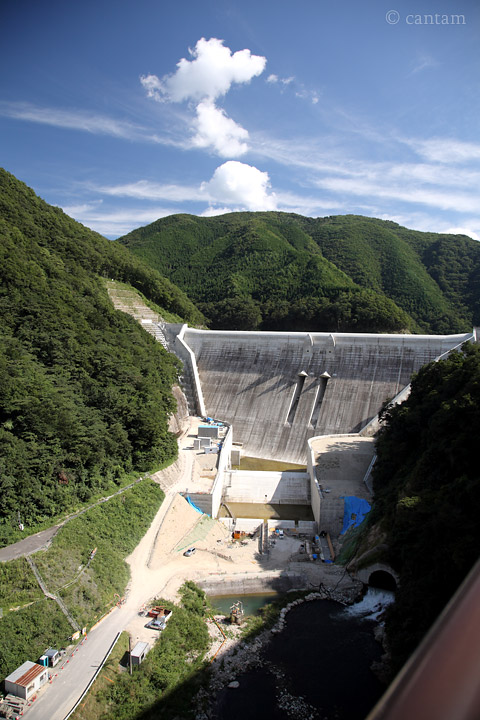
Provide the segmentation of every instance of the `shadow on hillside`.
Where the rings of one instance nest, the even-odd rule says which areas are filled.
[[[332,716],[340,720],[363,720],[384,689],[370,671],[371,662],[380,660],[381,648],[374,639],[372,624],[365,628],[362,620],[350,618],[339,603],[329,600],[301,604],[290,613],[285,629],[279,634],[270,635],[268,643],[259,648],[254,641],[256,633],[252,627],[251,644],[228,654],[231,663],[222,657],[215,679],[215,690],[209,696],[208,683],[211,677],[210,665],[197,671],[175,689],[154,701],[150,707],[134,716],[136,720],[246,720],[288,720],[292,717],[309,717],[315,720]],[[275,612],[267,610],[264,616],[270,627],[275,623],[281,606],[288,602],[284,595]],[[152,678],[165,676],[163,671],[154,671]],[[288,594],[289,602],[300,595]],[[345,682],[352,692],[345,693]],[[239,686],[228,687],[233,680]],[[208,714],[204,714],[207,701],[209,708]],[[227,631],[228,622],[222,626]]]

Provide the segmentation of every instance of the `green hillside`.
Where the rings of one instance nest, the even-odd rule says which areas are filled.
[[[480,475],[475,461],[480,430],[480,345],[465,345],[463,353],[454,353],[445,360],[425,366],[413,380],[411,396],[405,402],[392,408],[386,413],[384,426],[377,440],[378,459],[374,469],[375,502],[370,521],[383,531],[388,549],[385,558],[400,574],[400,582],[395,603],[388,612],[387,631],[396,669],[400,668],[478,559],[480,543],[480,525],[478,519],[480,503]]]
[[[28,529],[87,500],[92,496],[123,482],[126,473],[142,471],[170,462],[176,455],[176,441],[167,429],[168,415],[176,408],[171,389],[178,372],[178,363],[130,317],[113,309],[101,275],[129,282],[157,304],[194,323],[202,317],[184,294],[118,244],[114,244],[69,218],[60,209],[51,207],[10,174],[0,170],[0,543],[6,543],[20,519]]]
[[[202,310],[214,328],[362,331],[402,331],[445,333],[466,331],[480,320],[480,243],[464,236],[442,235],[408,230],[392,222],[351,215],[315,219],[279,212],[233,213],[211,218],[177,215],[164,218],[128,234],[118,241],[186,291]]]

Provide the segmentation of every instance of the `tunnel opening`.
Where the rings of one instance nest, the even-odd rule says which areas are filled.
[[[393,575],[387,571],[383,570],[377,570],[372,572],[369,578],[368,585],[375,588],[392,591],[396,591],[397,587],[396,581]]]

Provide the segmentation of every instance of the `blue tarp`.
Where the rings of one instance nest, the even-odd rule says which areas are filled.
[[[370,511],[371,507],[369,503],[364,499],[353,496],[343,496],[344,502],[344,515],[343,526],[341,534],[343,534],[351,527],[358,527],[362,522],[366,514]]]
[[[192,508],[201,514],[204,514],[202,510],[197,506],[196,506],[188,495],[187,494],[186,499],[187,501]]]

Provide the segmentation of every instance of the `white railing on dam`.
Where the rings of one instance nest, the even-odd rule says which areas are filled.
[[[476,342],[476,330],[474,329],[472,333],[461,336],[462,340],[456,345],[445,350],[438,356],[433,359],[434,362],[438,362],[447,357],[452,353],[458,351],[467,342]],[[373,435],[380,429],[380,422],[378,414],[360,431],[360,435],[369,437]],[[409,382],[388,404],[388,408],[402,403],[409,397],[411,390],[411,385]],[[453,338],[458,336],[446,336]]]
[[[205,405],[195,355],[184,339],[185,332],[188,328],[188,324],[184,324],[180,332],[175,339],[175,353],[183,362],[187,364],[191,374],[193,383],[196,402],[198,403],[198,411],[200,415],[205,416],[206,414]]]
[[[307,440],[312,436],[360,432],[363,428],[365,435],[374,431],[378,413],[388,399],[397,398],[409,383],[412,375],[424,365],[472,338],[472,333],[439,336],[379,334],[227,331],[214,331],[191,329],[184,326],[179,336],[186,357],[187,349],[198,395],[204,400],[205,413],[234,425],[236,439],[242,442],[247,455],[305,465]]]
[[[258,331],[210,330],[195,329],[184,325],[181,332],[182,338],[186,336],[185,341],[196,336],[201,337],[214,336],[223,341],[234,341],[239,340],[257,343],[265,343],[270,344],[275,341],[282,343],[296,342],[308,340],[311,345],[326,343],[331,344],[349,344],[386,345],[391,344],[395,345],[404,344],[415,346],[436,341],[445,344],[444,352],[452,349],[452,344],[458,347],[465,342],[474,340],[474,332],[449,335],[439,335],[363,333],[315,332]]]

